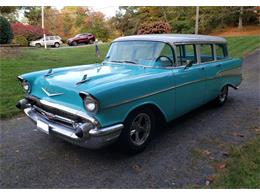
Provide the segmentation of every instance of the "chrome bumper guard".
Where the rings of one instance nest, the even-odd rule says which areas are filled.
[[[17,107],[23,110],[28,117],[35,123],[37,124],[37,129],[44,132],[48,134],[57,136],[69,142],[86,148],[95,149],[103,147],[108,145],[116,141],[120,134],[124,124],[118,124],[104,128],[100,128],[97,123],[93,123],[89,120],[83,120],[79,122],[76,122],[70,119],[50,113],[50,112],[45,111],[38,107],[29,103],[25,98],[17,103]],[[39,124],[45,125],[44,128]],[[63,111],[66,112],[67,110]]]

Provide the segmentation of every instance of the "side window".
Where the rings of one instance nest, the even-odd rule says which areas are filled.
[[[54,40],[54,37],[52,36],[51,35],[50,40]]]
[[[172,48],[167,44],[165,44],[165,45],[161,51],[160,56],[164,56],[169,57],[172,61],[173,63],[174,61]]]
[[[185,65],[187,64],[187,60],[193,61],[191,62],[193,63],[197,63],[196,52],[195,45],[191,44],[186,44],[184,45],[176,45],[176,57],[177,65],[180,66]]]
[[[219,60],[223,59],[227,57],[227,53],[226,46],[225,44],[217,44],[215,45],[216,51],[216,59]]]
[[[212,44],[201,44],[199,45],[200,51],[200,55],[201,63],[206,62],[213,61],[214,59],[213,48]]]

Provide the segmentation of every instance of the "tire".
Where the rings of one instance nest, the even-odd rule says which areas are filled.
[[[78,45],[76,41],[74,41],[70,44],[73,46],[77,46]]]
[[[40,42],[39,44],[38,42],[35,46],[38,48],[42,47],[41,46]]]
[[[151,139],[152,136],[155,130],[156,124],[156,120],[154,112],[151,109],[147,108],[141,108],[143,109],[138,109],[129,114],[127,118],[124,123],[124,129],[123,129],[119,138],[119,145],[121,150],[125,153],[131,154],[135,154],[143,151]]]
[[[226,84],[221,90],[218,96],[215,100],[215,104],[218,106],[220,106],[224,105],[227,100],[228,96],[228,87]]]
[[[89,42],[89,44],[93,44],[95,42],[91,39]]]
[[[59,48],[60,46],[60,45],[57,41],[54,45],[55,48]]]

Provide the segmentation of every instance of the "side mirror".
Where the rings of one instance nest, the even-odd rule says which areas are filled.
[[[191,67],[192,65],[192,61],[190,60],[186,60],[186,64],[185,69]]]

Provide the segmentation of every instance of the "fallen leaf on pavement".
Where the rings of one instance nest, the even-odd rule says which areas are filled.
[[[240,133],[236,132],[233,132],[232,135],[238,137],[244,137],[244,135]]]
[[[207,150],[203,150],[202,153],[208,156],[209,154],[210,156],[211,152]]]
[[[141,166],[137,164],[136,164],[132,166],[133,169],[137,171],[139,171],[141,168]]]
[[[218,170],[221,170],[225,168],[226,167],[226,163],[217,163],[213,164],[213,167]]]
[[[215,177],[213,176],[207,176],[206,179],[206,183],[205,183],[207,186],[214,181]]]
[[[224,156],[228,157],[229,155],[229,153],[225,151],[221,154]]]

